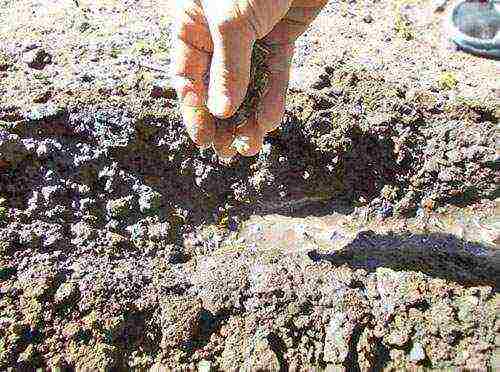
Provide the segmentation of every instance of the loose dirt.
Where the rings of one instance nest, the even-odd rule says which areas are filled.
[[[498,134],[499,102],[494,89],[495,63],[447,50],[430,36],[438,34],[437,16],[424,22],[430,3],[401,4],[401,19],[397,22],[382,10],[388,3],[365,3],[362,13],[356,10],[359,3],[331,3],[299,44],[286,113],[280,128],[266,138],[263,150],[257,157],[236,159],[231,165],[221,164],[212,150],[199,151],[189,140],[181,123],[175,93],[168,82],[170,5],[141,1],[63,3],[49,8],[45,2],[4,2],[0,2],[0,17],[12,20],[1,27],[0,92],[0,368],[15,370],[41,368],[124,370],[136,369],[271,370],[343,369],[348,370],[399,370],[420,367],[483,370],[494,365],[498,351],[499,318],[498,155],[495,141]],[[450,74],[433,73],[414,77],[415,70],[440,62]],[[359,47],[361,40],[374,40],[383,29],[395,42]],[[374,46],[381,51],[372,64],[358,60]],[[314,79],[300,74],[303,68],[312,68]],[[334,54],[332,44],[346,52]],[[331,18],[344,10],[348,16]],[[409,58],[412,47],[419,57]],[[372,23],[363,21],[369,11]],[[341,31],[352,26],[350,35]],[[423,34],[424,25],[433,25]],[[467,93],[473,85],[474,97]]]

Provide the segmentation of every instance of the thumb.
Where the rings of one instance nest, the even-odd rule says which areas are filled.
[[[229,21],[220,26],[215,30],[211,30],[214,47],[210,69],[210,76],[207,105],[212,114],[220,118],[227,118],[233,115],[241,104],[246,93],[249,81],[252,50],[256,38],[255,33],[249,26],[244,24],[244,22]]]

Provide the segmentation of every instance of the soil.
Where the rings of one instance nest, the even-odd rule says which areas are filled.
[[[222,165],[211,149],[200,151],[189,140],[181,124],[176,97],[168,78],[172,3],[139,1],[75,1],[48,7],[47,1],[0,2],[0,18],[9,20],[0,31],[0,142],[0,368],[9,370],[55,369],[126,370],[196,369],[201,370],[402,370],[415,368],[487,370],[498,362],[500,333],[499,296],[500,273],[497,134],[500,114],[495,62],[454,52],[440,42],[440,17],[429,3],[332,3],[327,6],[308,33],[299,40],[285,116],[279,129],[269,134],[261,154]]]

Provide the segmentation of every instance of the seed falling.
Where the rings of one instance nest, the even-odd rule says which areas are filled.
[[[271,52],[271,48],[261,41],[257,41],[254,45],[251,64],[249,85],[244,100],[234,115],[227,119],[217,119],[216,126],[225,126],[230,125],[233,129],[233,133],[236,133],[236,128],[242,125],[255,113],[263,98],[266,94],[269,88],[269,84],[271,73],[267,64],[267,60]],[[234,140],[231,146],[239,152],[248,152],[250,139],[246,136],[237,136]]]

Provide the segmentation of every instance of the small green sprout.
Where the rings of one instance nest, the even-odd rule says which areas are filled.
[[[458,80],[454,73],[448,71],[443,73],[442,73],[439,79],[438,83],[441,88],[445,90],[452,90],[452,89],[456,88],[457,84],[458,84]]]

